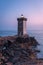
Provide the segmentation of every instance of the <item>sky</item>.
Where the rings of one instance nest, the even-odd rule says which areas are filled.
[[[23,16],[27,18],[27,22],[26,26],[27,24],[27,29],[31,30],[32,29],[43,29],[43,0],[0,0],[0,30],[17,30],[17,25],[18,21],[17,23],[17,18],[21,16],[21,14],[25,15]]]

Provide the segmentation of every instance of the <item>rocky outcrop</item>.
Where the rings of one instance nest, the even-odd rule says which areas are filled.
[[[40,52],[36,49],[38,44],[38,43],[34,37],[15,37],[15,39],[9,39],[9,38],[3,41],[3,44],[1,41],[2,45],[0,45],[0,65],[36,65],[38,63],[37,60],[37,53],[35,52]],[[5,39],[5,38],[4,37],[4,39]]]

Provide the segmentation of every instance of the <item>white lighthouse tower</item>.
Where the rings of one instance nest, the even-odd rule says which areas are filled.
[[[22,14],[21,17],[17,18],[18,22],[18,35],[21,36],[28,34],[26,32],[26,24],[27,18],[25,18]]]

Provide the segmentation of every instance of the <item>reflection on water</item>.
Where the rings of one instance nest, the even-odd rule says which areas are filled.
[[[37,40],[39,42],[40,46],[38,46],[38,48],[41,52],[37,55],[40,57],[43,57],[43,30],[30,30],[27,32],[30,36],[34,36]],[[16,35],[18,33],[15,31],[0,31],[0,36],[5,36]]]

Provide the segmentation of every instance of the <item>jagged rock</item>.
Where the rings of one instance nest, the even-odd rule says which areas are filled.
[[[0,55],[0,59],[1,63],[0,64],[3,65],[26,65],[27,63],[27,65],[31,62],[29,61],[33,62],[30,60],[34,60],[35,61],[37,57],[37,53],[36,55],[37,50],[35,49],[37,46],[37,42],[34,37],[25,36],[27,37],[23,36],[25,37],[18,37],[14,40],[15,39],[11,40],[4,40],[4,44],[2,45],[0,45],[0,53],[3,55]],[[28,60],[28,64],[27,62]],[[38,50],[38,52],[39,52],[39,51]],[[1,58],[1,56],[2,56],[2,57]]]

